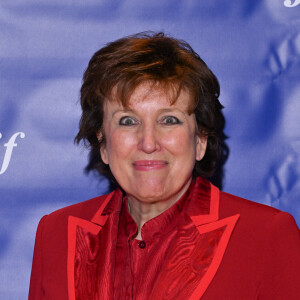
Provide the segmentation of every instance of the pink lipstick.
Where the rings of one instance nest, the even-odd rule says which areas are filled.
[[[159,160],[141,160],[133,162],[133,167],[136,169],[134,170],[143,171],[158,170],[163,168],[167,166],[168,165],[167,161]]]

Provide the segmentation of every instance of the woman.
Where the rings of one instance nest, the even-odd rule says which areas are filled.
[[[217,79],[196,53],[184,42],[160,34],[142,33],[112,42],[94,54],[84,75],[81,93],[82,116],[76,142],[83,140],[91,147],[92,156],[98,154],[98,161],[90,166],[108,177],[118,186],[114,192],[57,211],[41,219],[37,232],[30,286],[29,299],[263,299],[300,299],[300,240],[299,231],[292,216],[278,210],[221,192],[205,178],[212,175],[221,152],[224,122],[219,101],[219,85]]]

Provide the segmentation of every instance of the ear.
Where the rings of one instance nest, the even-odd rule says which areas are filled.
[[[207,136],[197,134],[196,139],[196,160],[199,161],[204,157],[206,151],[207,145]]]
[[[97,133],[97,138],[100,144],[100,153],[102,160],[105,164],[108,164],[108,157],[107,153],[106,144],[103,137],[103,134],[100,132]]]

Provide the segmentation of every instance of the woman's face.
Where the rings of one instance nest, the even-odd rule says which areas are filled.
[[[187,189],[190,183],[195,162],[203,158],[206,148],[206,138],[196,135],[196,123],[194,114],[187,114],[191,96],[183,90],[174,104],[170,106],[170,101],[163,89],[144,83],[137,87],[129,100],[128,108],[123,107],[118,101],[106,101],[104,108],[104,118],[103,125],[105,137],[105,142],[100,149],[102,160],[109,165],[112,173],[119,184],[124,190],[129,198],[132,197],[142,202],[153,203],[159,201],[177,201]],[[101,139],[101,134],[97,137]]]

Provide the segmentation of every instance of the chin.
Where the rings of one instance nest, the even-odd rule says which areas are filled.
[[[155,190],[153,187],[148,187],[150,188],[143,188],[138,190],[131,194],[136,198],[144,202],[152,202],[156,200],[158,201],[165,197],[163,189],[158,189],[157,186]]]
[[[170,180],[170,176],[160,176],[143,178],[135,178],[135,180],[131,180],[126,182],[123,186],[121,185],[127,194],[142,202],[150,203],[159,201],[173,197],[177,194],[179,194],[181,190],[186,186],[186,182],[176,182],[177,188],[174,183]]]

